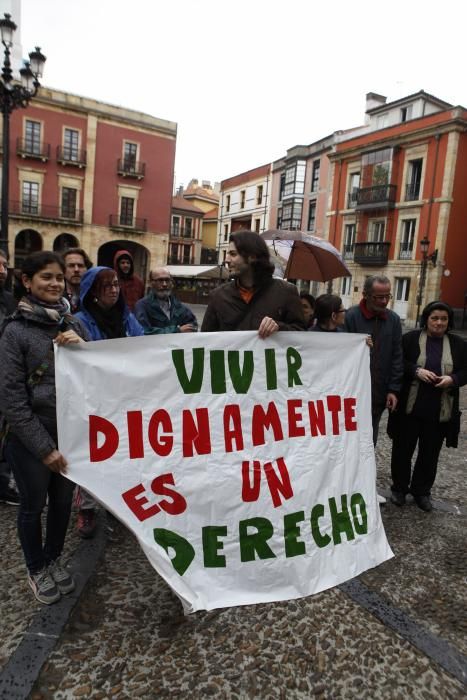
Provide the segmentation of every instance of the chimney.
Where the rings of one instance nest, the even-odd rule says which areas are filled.
[[[183,185],[180,185],[177,190],[177,196],[183,197],[184,189]]]
[[[386,104],[387,97],[373,92],[366,93],[366,104],[365,111],[366,113],[370,110],[383,105]]]
[[[202,180],[202,187],[207,189],[211,189],[211,184],[209,180]]]

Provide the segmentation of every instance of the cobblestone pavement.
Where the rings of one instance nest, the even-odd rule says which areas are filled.
[[[110,516],[101,522],[98,539],[82,544],[72,528],[67,539],[67,553],[70,557],[79,546],[79,554],[72,561],[84,590],[69,601],[45,609],[36,603],[27,584],[15,530],[15,508],[0,505],[0,543],[3,563],[0,572],[0,698],[30,697],[34,700],[79,698],[108,699],[139,699],[191,697],[243,698],[426,698],[459,699],[467,696],[467,571],[465,527],[467,511],[467,388],[462,389],[463,426],[458,450],[443,449],[433,494],[436,509],[426,515],[412,503],[401,509],[389,503],[382,507],[383,520],[395,558],[344,585],[301,600],[223,609],[184,617],[179,601],[148,563],[132,535]],[[377,454],[379,492],[388,493],[390,444],[382,425]],[[18,678],[31,674],[37,680],[29,693],[5,679],[8,673]],[[36,658],[42,643],[50,643],[41,672]],[[22,646],[31,638],[34,649],[25,654]],[[96,567],[100,544],[106,545]],[[48,631],[62,616],[64,624]]]

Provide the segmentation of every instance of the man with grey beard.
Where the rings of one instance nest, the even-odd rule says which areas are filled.
[[[196,317],[190,309],[173,295],[173,281],[168,268],[161,267],[153,270],[150,274],[151,290],[147,296],[137,302],[135,308],[135,316],[144,329],[145,335],[158,334],[179,333],[196,332],[198,328]]]

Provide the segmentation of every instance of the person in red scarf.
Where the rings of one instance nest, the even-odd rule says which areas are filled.
[[[387,307],[392,298],[390,281],[386,276],[380,275],[368,276],[364,284],[362,299],[358,305],[353,307],[347,311],[344,326],[346,332],[363,333],[372,337],[373,346],[370,350],[370,366],[372,397],[372,413],[373,441],[376,445],[380,420],[383,413],[386,408],[391,412],[397,408],[398,394],[401,388],[403,372],[402,343],[402,330],[399,316]]]

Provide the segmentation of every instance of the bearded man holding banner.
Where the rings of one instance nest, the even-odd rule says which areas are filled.
[[[269,250],[266,243],[257,233],[247,230],[238,230],[230,236],[229,247],[226,257],[226,264],[232,279],[212,292],[201,328],[201,332],[223,331],[258,330],[260,338],[266,338],[279,330],[298,331],[306,330],[305,320],[298,291],[293,284],[273,278],[274,267],[270,260]]]

